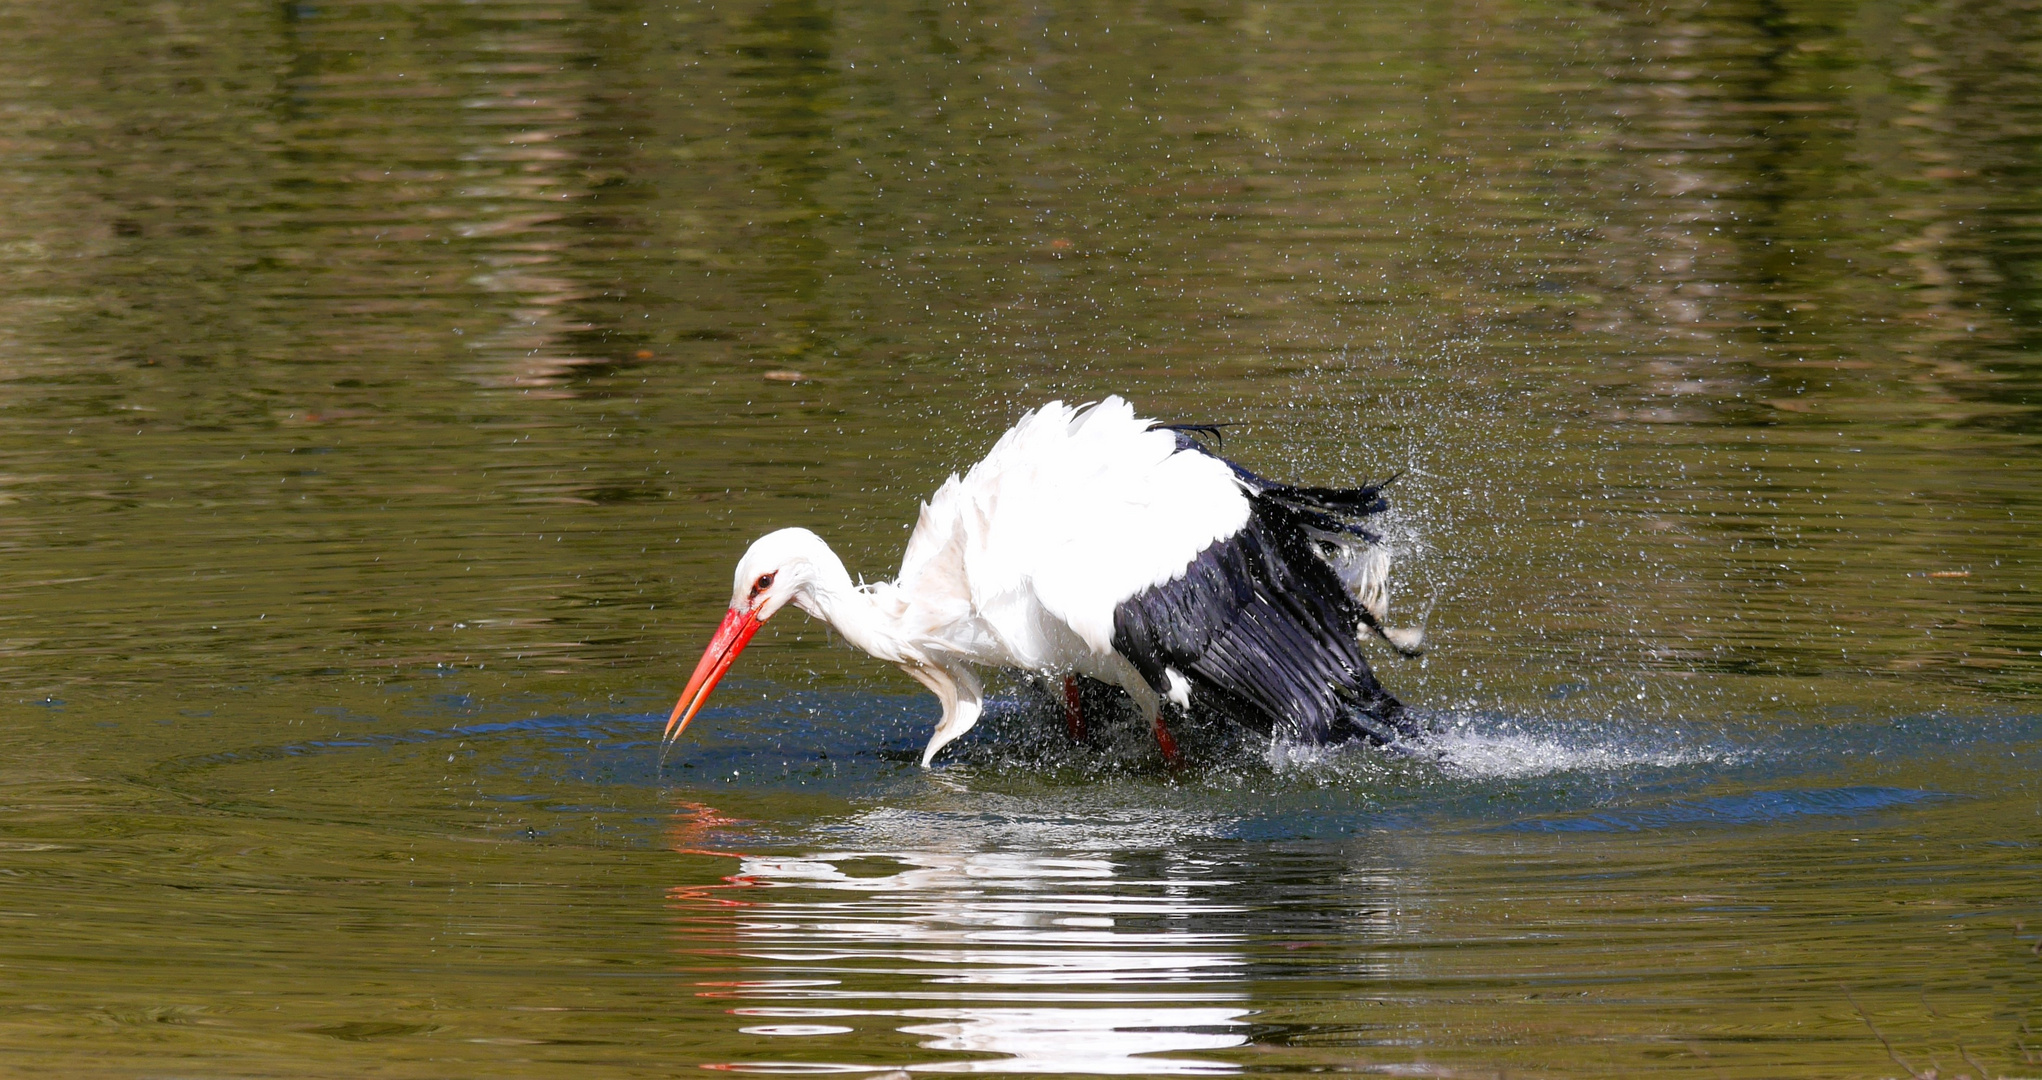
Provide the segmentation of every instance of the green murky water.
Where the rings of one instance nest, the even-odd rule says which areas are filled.
[[[2042,579],[2042,14],[2023,2],[1062,6],[175,0],[0,7],[0,1071],[112,1076],[517,1076],[910,1071],[1765,1077],[2041,1075]],[[1330,482],[1398,472],[1399,617],[1425,622],[1436,646],[1424,661],[1380,660],[1384,682],[1449,729],[1409,759],[1208,746],[1194,768],[1166,775],[1136,739],[1080,748],[1020,689],[933,773],[913,767],[934,702],[796,617],[777,620],[662,769],[654,734],[723,603],[735,553],[770,526],[808,524],[872,576],[893,566],[916,501],[1027,406],[1113,392],[1165,418],[1233,421],[1228,450],[1260,470]]]

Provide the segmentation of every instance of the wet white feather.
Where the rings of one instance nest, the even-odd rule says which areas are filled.
[[[1111,397],[1084,409],[1053,402],[1023,417],[963,476],[952,476],[925,504],[909,542],[896,588],[907,622],[972,662],[1044,670],[1079,666],[1089,653],[1100,658],[1111,652],[1114,610],[1124,599],[1181,576],[1200,551],[1246,526],[1250,501],[1227,464],[1202,453],[1179,452],[1174,432],[1153,429],[1124,399]]]
[[[1364,621],[1359,634],[1364,640],[1371,634],[1377,634],[1404,656],[1421,655],[1426,646],[1421,627],[1388,627],[1389,581],[1392,558],[1388,549],[1381,544],[1352,534],[1317,533],[1322,557],[1335,572],[1348,592],[1366,611],[1372,621]]]

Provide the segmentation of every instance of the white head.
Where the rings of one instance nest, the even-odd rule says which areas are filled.
[[[755,540],[737,564],[730,608],[734,611],[751,611],[761,622],[770,618],[790,601],[813,615],[820,615],[813,602],[816,585],[824,579],[846,576],[841,562],[818,535],[804,528],[793,527],[778,530]]]
[[[852,585],[842,563],[819,536],[804,528],[785,528],[756,539],[737,564],[730,608],[703,654],[668,723],[664,739],[670,741],[684,729],[762,624],[790,602],[812,615],[826,617],[818,598],[819,592],[848,590]]]

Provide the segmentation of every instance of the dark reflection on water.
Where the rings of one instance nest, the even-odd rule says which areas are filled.
[[[2042,654],[2035,537],[2042,311],[2042,21],[2017,1],[1598,5],[1084,5],[190,0],[0,13],[0,656],[0,1069],[110,1075],[668,1075],[678,1069],[1788,1076],[2025,1075],[2037,1068],[2035,695]],[[1112,392],[1172,419],[1231,422],[1227,449],[1262,470],[1329,482],[1397,473],[1398,608],[1437,643],[1425,661],[1381,660],[1385,682],[1443,729],[1406,755],[1314,753],[1192,729],[1192,767],[1165,773],[1139,731],[1110,725],[1075,747],[1023,684],[932,774],[914,767],[932,704],[810,625],[778,619],[683,744],[662,757],[653,737],[752,534],[809,524],[872,578],[891,569],[916,501],[1027,405]]]

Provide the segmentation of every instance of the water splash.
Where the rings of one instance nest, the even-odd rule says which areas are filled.
[[[1613,772],[1641,767],[1665,769],[1726,760],[1727,750],[1675,745],[1652,745],[1627,736],[1608,741],[1567,739],[1516,732],[1486,732],[1462,729],[1424,738],[1411,752],[1433,761],[1448,775],[1460,779],[1502,780],[1528,778],[1568,772]]]
[[[1604,724],[1578,724],[1563,731],[1533,730],[1516,721],[1461,716],[1435,721],[1436,730],[1386,749],[1351,744],[1331,747],[1309,745],[1286,739],[1272,740],[1262,755],[1268,767],[1280,776],[1330,771],[1360,779],[1426,766],[1450,779],[1474,781],[1527,779],[1565,773],[1612,773],[1640,768],[1671,769],[1700,764],[1735,764],[1744,760],[1745,752],[1726,745],[1690,743],[1675,735],[1656,741],[1632,728],[1613,728]]]

